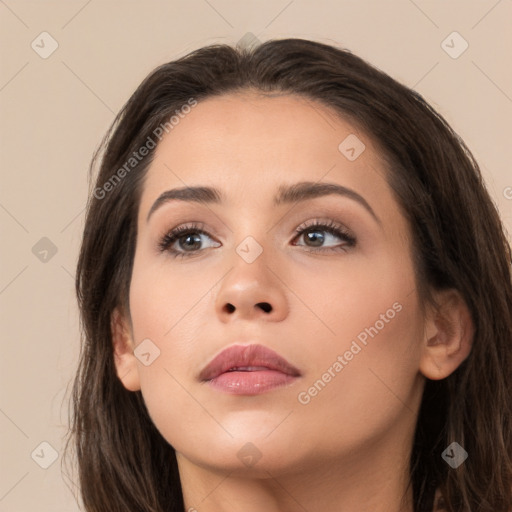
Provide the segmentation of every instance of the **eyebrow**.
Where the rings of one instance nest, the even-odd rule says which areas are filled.
[[[367,201],[360,194],[349,188],[333,183],[303,182],[299,182],[292,185],[282,185],[278,188],[278,192],[274,199],[273,206],[279,206],[285,204],[290,204],[334,194],[348,198],[358,203],[366,209],[376,221],[381,226],[381,221]],[[162,193],[153,204],[148,213],[146,222],[148,222],[152,214],[160,207],[168,202],[175,201],[193,202],[203,204],[221,204],[223,201],[223,195],[221,191],[213,187],[201,186],[192,186],[168,190]]]

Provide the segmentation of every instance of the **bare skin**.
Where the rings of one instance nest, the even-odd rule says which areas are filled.
[[[452,373],[470,353],[472,328],[467,307],[454,290],[437,294],[442,310],[421,313],[411,253],[411,231],[386,181],[378,149],[371,138],[321,105],[293,96],[268,97],[248,92],[201,101],[160,143],[145,180],[139,209],[137,242],[130,294],[130,317],[117,309],[111,316],[118,376],[129,391],[141,390],[152,419],[166,440],[176,449],[186,508],[202,512],[261,511],[412,512],[412,489],[407,487],[410,452],[425,379],[443,379]],[[198,380],[199,373],[219,352],[232,345],[256,343],[271,348],[300,370],[301,375],[291,383],[254,396],[229,394]],[[354,191],[363,198],[369,208],[351,196],[330,194],[294,203],[272,204],[280,186],[299,182],[332,183]],[[188,186],[208,186],[220,189],[224,202],[205,204],[175,200],[160,205],[146,220],[153,204],[164,191]],[[159,239],[174,228],[196,222],[207,234],[196,233],[197,243],[192,244],[188,234],[173,242],[172,249],[192,256],[172,257],[170,248],[158,250]],[[366,145],[360,156],[351,162],[337,147],[351,133]],[[161,354],[147,367],[132,352],[147,338]],[[355,243],[310,224],[316,220],[346,229]],[[237,247],[263,250],[250,264],[236,251]],[[295,230],[300,226],[319,236],[317,244]]]

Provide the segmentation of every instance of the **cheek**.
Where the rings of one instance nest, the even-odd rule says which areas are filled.
[[[298,401],[311,409],[311,415],[327,415],[341,418],[350,416],[353,432],[362,431],[387,421],[404,407],[403,402],[414,401],[421,351],[422,318],[420,314],[415,285],[414,273],[411,267],[401,266],[383,259],[372,265],[353,266],[350,273],[339,272],[340,278],[317,276],[316,281],[317,287],[306,285],[295,288],[301,296],[311,298],[312,309],[318,312],[323,325],[310,315],[309,322],[317,322],[317,332],[313,350],[304,343],[303,350],[308,352],[309,370],[301,389],[303,393]]]
[[[130,289],[130,309],[132,316],[134,329],[137,343],[145,338],[149,338],[163,350],[172,352],[173,357],[182,351],[193,351],[197,329],[202,323],[202,316],[197,314],[201,307],[205,297],[218,280],[217,273],[182,272],[176,263],[171,264],[164,258],[155,263],[141,256],[140,260],[135,260],[133,274]]]
[[[190,424],[200,424],[209,425],[211,420],[192,398],[193,389],[191,385],[194,381],[198,363],[198,356],[204,348],[204,342],[208,340],[208,325],[203,314],[208,292],[218,280],[217,274],[206,275],[197,273],[185,275],[181,272],[170,272],[168,263],[153,263],[148,260],[136,258],[130,289],[130,307],[135,345],[145,346],[144,353],[150,352],[148,359],[152,362],[147,366],[142,362],[137,362],[142,392],[149,414],[155,425],[167,441],[177,448],[181,446],[181,439],[191,442],[194,435],[190,428]]]
[[[413,313],[417,307],[414,273],[410,266],[396,264],[397,259],[392,254],[376,257],[357,254],[346,258],[336,265],[323,265],[316,263],[316,268],[302,268],[289,281],[294,292],[304,306],[304,311],[294,319],[290,318],[289,326],[302,333],[306,323],[311,324],[310,334],[315,335],[315,347],[324,347],[328,350],[333,348],[342,352],[350,349],[351,342],[356,338],[363,344],[369,340],[390,337],[387,346],[401,342],[402,336],[392,336],[393,332],[401,329],[403,317]]]
[[[303,410],[296,413],[303,417],[304,437],[317,437],[320,423],[327,440],[324,447],[326,452],[335,445],[338,449],[364,447],[370,440],[379,438],[393,426],[404,421],[414,423],[415,417],[414,411],[421,396],[421,387],[418,380],[420,325],[414,302],[410,298],[394,308],[378,307],[360,316],[357,322],[338,320],[339,330],[345,329],[347,335],[341,337],[337,346],[313,355],[316,359],[313,371],[309,372],[297,398]],[[382,312],[385,320],[379,318]]]

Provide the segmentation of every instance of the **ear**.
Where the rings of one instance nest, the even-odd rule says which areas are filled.
[[[420,371],[426,377],[432,380],[440,380],[445,378],[455,371],[468,356],[472,347],[474,332],[474,327],[469,308],[459,292],[453,289],[437,292],[435,299],[439,307],[430,309],[426,320],[424,344],[420,364]]]
[[[129,322],[125,315],[124,316],[116,306],[111,315],[111,330],[114,353],[114,357],[117,375],[126,389],[130,391],[137,391],[141,389],[136,357],[133,352],[134,348],[134,343]]]

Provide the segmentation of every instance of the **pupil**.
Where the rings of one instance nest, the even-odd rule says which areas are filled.
[[[196,235],[192,235],[190,234],[185,236],[185,245],[190,248],[193,246],[194,242],[196,243],[200,243],[200,237]],[[192,244],[191,245],[187,243],[191,240],[192,240]],[[195,237],[195,241],[194,239]]]

